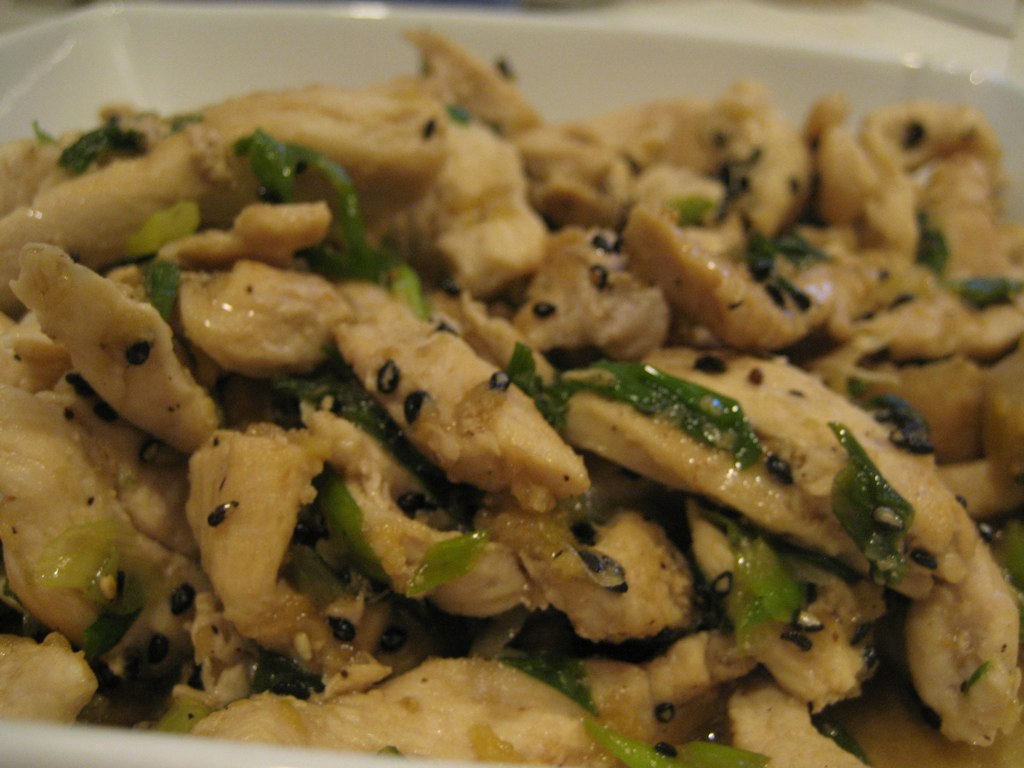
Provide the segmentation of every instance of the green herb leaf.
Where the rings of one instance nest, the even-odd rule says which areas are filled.
[[[849,461],[833,480],[831,495],[833,512],[870,563],[872,577],[876,583],[889,586],[899,583],[905,574],[906,562],[902,552],[902,542],[913,521],[914,509],[904,498],[889,485],[850,430],[842,424],[831,422],[830,427],[848,454]]]
[[[254,693],[271,692],[281,695],[291,695],[301,699],[307,699],[312,692],[322,692],[325,688],[320,676],[305,669],[291,658],[262,649],[253,675],[252,686]]]
[[[972,687],[984,677],[990,670],[993,662],[990,660],[986,660],[979,665],[977,669],[965,680],[961,684],[960,689],[963,695],[967,695]]]
[[[164,320],[169,322],[180,287],[180,269],[176,263],[164,260],[154,260],[142,267],[142,274],[145,289],[150,301]]]
[[[406,596],[415,597],[456,579],[470,572],[482,553],[489,537],[485,530],[479,530],[437,542],[428,549],[423,560],[414,573],[406,592]]]
[[[465,125],[469,124],[472,120],[472,116],[468,109],[461,105],[456,104],[452,104],[445,107],[450,120],[458,124]]]
[[[850,732],[840,724],[829,721],[814,718],[814,724],[819,733],[829,738],[845,751],[853,755],[865,765],[871,765],[865,752]]]
[[[200,720],[210,714],[213,710],[194,697],[180,696],[174,698],[168,710],[160,717],[155,726],[155,731],[170,733],[189,733]]]
[[[110,613],[101,613],[84,632],[83,639],[83,649],[87,661],[91,661],[110,651],[122,639],[141,612],[140,608],[126,614]]]
[[[37,142],[41,144],[54,144],[58,141],[53,135],[43,129],[37,120],[33,120],[32,125],[33,133]]]
[[[994,304],[1009,302],[1015,294],[1024,289],[1024,282],[1001,276],[977,277],[956,280],[947,280],[942,283],[945,287],[957,294],[968,303],[977,308],[984,308]]]
[[[508,656],[500,659],[501,663],[523,672],[560,691],[592,714],[597,714],[596,706],[588,683],[586,669],[582,660],[573,658],[557,656],[544,653],[521,656]]]
[[[191,200],[183,200],[167,208],[156,211],[145,221],[140,229],[128,237],[125,244],[125,255],[130,258],[156,253],[163,245],[196,232],[200,223],[200,212],[198,204]]]
[[[540,376],[536,372],[536,366],[532,349],[520,342],[516,342],[513,353],[505,370],[509,377],[510,382],[532,398],[541,414],[550,424],[555,425],[559,424],[564,403],[560,403],[553,399]]]
[[[674,198],[668,201],[668,205],[676,212],[676,222],[679,227],[695,226],[705,223],[707,217],[715,207],[715,203],[712,199],[701,196],[691,196],[680,198]]]
[[[937,275],[941,275],[944,271],[949,258],[949,251],[944,237],[940,230],[934,226],[926,212],[918,211],[917,216],[919,238],[916,256],[916,262],[925,267]]]
[[[317,480],[317,493],[315,504],[323,515],[327,528],[331,535],[345,544],[347,553],[353,566],[372,580],[383,583],[389,583],[388,575],[384,570],[378,557],[367,540],[362,530],[363,512],[348,490],[342,478],[331,467],[327,467]]]
[[[739,468],[746,468],[754,464],[762,454],[760,442],[737,401],[697,384],[667,374],[649,365],[634,362],[600,361],[587,369],[573,372],[571,377],[564,377],[555,387],[559,401],[566,402],[575,392],[588,391],[609,399],[628,404],[640,413],[661,419],[679,428],[700,442],[730,453]]]
[[[58,159],[58,164],[77,175],[85,172],[92,163],[98,162],[115,153],[135,155],[145,152],[146,148],[145,136],[140,132],[133,129],[122,129],[117,118],[111,118],[102,126],[84,134],[63,150]]]

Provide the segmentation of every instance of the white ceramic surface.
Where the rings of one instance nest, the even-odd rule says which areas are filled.
[[[168,113],[188,111],[203,104],[246,91],[323,82],[362,86],[416,70],[417,55],[402,39],[402,29],[426,26],[449,34],[484,57],[509,59],[529,99],[551,120],[588,116],[650,98],[681,95],[716,96],[738,78],[754,76],[764,81],[793,120],[801,120],[815,97],[831,91],[845,92],[857,111],[893,101],[927,97],[974,104],[988,114],[1004,142],[1010,186],[1007,209],[1024,220],[1024,92],[1018,86],[965,74],[933,70],[895,59],[839,56],[758,39],[742,40],[693,35],[680,28],[662,31],[616,28],[606,21],[520,13],[510,9],[404,7],[372,2],[273,5],[230,4],[94,6],[34,28],[16,30],[0,37],[0,141],[31,136],[33,120],[49,132],[94,126],[99,106],[123,101]],[[408,765],[408,761],[239,745],[93,727],[59,727],[0,720],[0,764],[9,768],[171,768],[368,766]]]

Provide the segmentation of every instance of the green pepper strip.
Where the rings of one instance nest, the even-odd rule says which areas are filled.
[[[582,660],[575,658],[557,656],[545,653],[520,656],[507,656],[500,659],[500,663],[514,668],[554,688],[570,698],[591,714],[597,714],[597,709],[588,683],[586,669]]]
[[[848,454],[849,461],[833,480],[831,495],[833,512],[870,563],[872,577],[876,583],[889,586],[899,583],[906,573],[906,561],[902,552],[902,542],[913,521],[914,509],[884,478],[850,430],[842,424],[831,422],[830,427]]]
[[[560,401],[565,402],[576,392],[589,391],[606,398],[626,403],[641,413],[664,419],[701,442],[731,453],[738,468],[747,468],[756,462],[762,454],[760,442],[737,401],[699,385],[667,374],[649,365],[634,362],[600,361],[587,369],[573,373],[572,378],[564,378],[554,386]]]
[[[432,545],[427,551],[422,562],[414,573],[406,592],[407,596],[416,597],[462,576],[468,573],[479,558],[488,541],[488,534],[484,529],[440,541]]]
[[[330,534],[347,545],[347,550],[353,566],[369,578],[377,582],[388,583],[389,579],[378,557],[367,540],[362,530],[363,512],[348,490],[341,476],[330,467],[326,467],[317,482],[318,491],[315,503],[324,516],[325,523]]]
[[[750,751],[710,742],[691,742],[678,748],[676,757],[667,756],[645,743],[628,736],[588,718],[584,723],[585,730],[594,741],[629,768],[765,768],[769,763],[769,757]]]

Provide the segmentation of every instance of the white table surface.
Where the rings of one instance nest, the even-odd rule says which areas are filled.
[[[794,43],[831,50],[855,51],[883,57],[897,57],[910,64],[920,63],[987,76],[1006,76],[1024,81],[1024,14],[1019,12],[1018,0],[483,0],[473,5],[495,5],[495,12],[545,14],[588,19],[606,19],[618,25],[637,27],[651,26],[713,32],[741,39],[770,39],[784,44]],[[0,33],[62,14],[88,4],[89,0],[0,0]],[[189,0],[164,0],[181,3]]]

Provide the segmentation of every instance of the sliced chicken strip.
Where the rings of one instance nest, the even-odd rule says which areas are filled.
[[[769,756],[772,768],[864,768],[864,764],[857,757],[841,748],[836,742],[818,732],[804,703],[769,683],[752,683],[733,694],[729,702],[729,718],[735,746]]]
[[[43,332],[34,313],[26,312],[17,323],[0,314],[0,381],[33,392],[49,389],[72,367],[66,349]]]
[[[193,450],[215,430],[218,417],[213,399],[201,388],[175,354],[172,331],[153,306],[129,299],[115,284],[83,266],[55,247],[39,245],[27,247],[20,258],[21,272],[12,287],[20,299],[36,313],[43,331],[66,347],[74,366],[118,415],[183,452]]]
[[[937,713],[941,722],[941,732],[949,739],[984,745],[991,744],[999,732],[1009,733],[1019,722],[1021,711],[1019,694],[1022,672],[1018,665],[1019,613],[1016,597],[987,546],[979,542],[969,563],[966,577],[957,584],[938,584],[927,598],[910,603],[905,628],[908,661],[915,688],[925,704]]]
[[[50,633],[40,644],[30,638],[0,634],[0,717],[14,719],[29,719],[68,723],[73,723],[95,692],[98,686],[96,678],[80,651],[73,651],[66,638],[56,633]]]
[[[887,429],[812,376],[782,361],[721,354],[725,370],[717,374],[698,370],[699,351],[673,347],[650,355],[647,362],[661,370],[738,400],[766,450],[790,470],[792,476],[773,474],[764,460],[744,470],[736,469],[732,455],[697,442],[675,427],[640,414],[627,405],[605,400],[594,394],[580,392],[569,401],[565,433],[571,444],[590,450],[667,485],[699,493],[739,511],[762,528],[787,537],[802,546],[840,559],[861,570],[866,562],[831,510],[831,482],[848,458],[827,424],[838,421],[852,430],[886,478],[918,511],[906,541],[906,550],[923,549],[937,559],[935,570],[911,563],[904,579],[895,588],[912,596],[927,594],[934,578],[958,582],[976,543],[973,527],[959,503],[940,480],[929,457],[907,455],[889,442]]]
[[[602,764],[604,757],[583,730],[584,710],[556,689],[499,662],[469,659],[436,659],[362,694],[355,694],[324,703],[264,695],[238,702],[205,718],[193,729],[193,734],[248,741],[371,752],[395,747],[401,755],[459,760],[509,760],[575,766]]]
[[[557,501],[586,491],[589,482],[583,462],[541,416],[530,399],[500,376],[493,366],[480,359],[462,339],[415,317],[408,307],[387,295],[382,289],[367,283],[350,283],[342,287],[343,295],[352,302],[357,320],[338,327],[335,340],[343,356],[352,365],[367,390],[384,405],[412,442],[455,482],[466,482],[492,492],[509,492],[527,509],[542,511],[551,509]]]
[[[321,472],[327,450],[323,442],[301,432],[288,433],[271,425],[255,425],[246,432],[219,431],[191,456],[189,466],[191,491],[185,511],[199,546],[203,567],[224,607],[224,614],[245,637],[252,638],[265,648],[297,658],[319,671],[336,672],[354,660],[353,648],[335,639],[326,620],[309,597],[296,591],[281,578],[281,572],[301,505],[312,503],[316,493],[312,480]],[[253,559],[254,546],[261,554]]]
[[[326,411],[306,412],[304,419],[313,434],[327,441],[331,447],[328,462],[342,474],[350,492],[362,511],[362,532],[397,592],[404,593],[409,587],[419,567],[432,546],[459,535],[458,531],[439,531],[422,521],[407,516],[395,501],[405,493],[423,493],[421,484],[393,459],[376,440],[351,423]],[[530,602],[531,588],[513,553],[505,546],[488,541],[468,573],[428,591],[425,596],[445,611],[461,615],[492,616]]]
[[[335,327],[352,314],[348,305],[329,281],[317,275],[272,267],[256,261],[237,261],[228,272],[209,274],[185,273],[179,296],[180,319],[185,336],[224,370],[258,378],[308,372],[325,360],[324,348],[330,345]]]
[[[30,204],[17,207],[0,220],[0,311],[15,312],[19,306],[5,286],[17,272],[17,254],[27,242],[53,243],[77,255],[87,267],[100,268],[124,258],[126,239],[138,231],[152,214],[183,200],[197,200],[205,223],[227,226],[243,206],[257,200],[257,184],[246,159],[235,156],[234,142],[260,128],[278,140],[304,145],[341,164],[353,179],[364,213],[371,222],[401,209],[420,196],[437,173],[444,158],[445,119],[441,103],[410,92],[398,95],[315,86],[291,91],[262,92],[229,100],[201,111],[202,120],[161,142],[141,157],[124,158],[43,191]],[[431,136],[424,139],[424,126],[432,121],[436,127]]]

